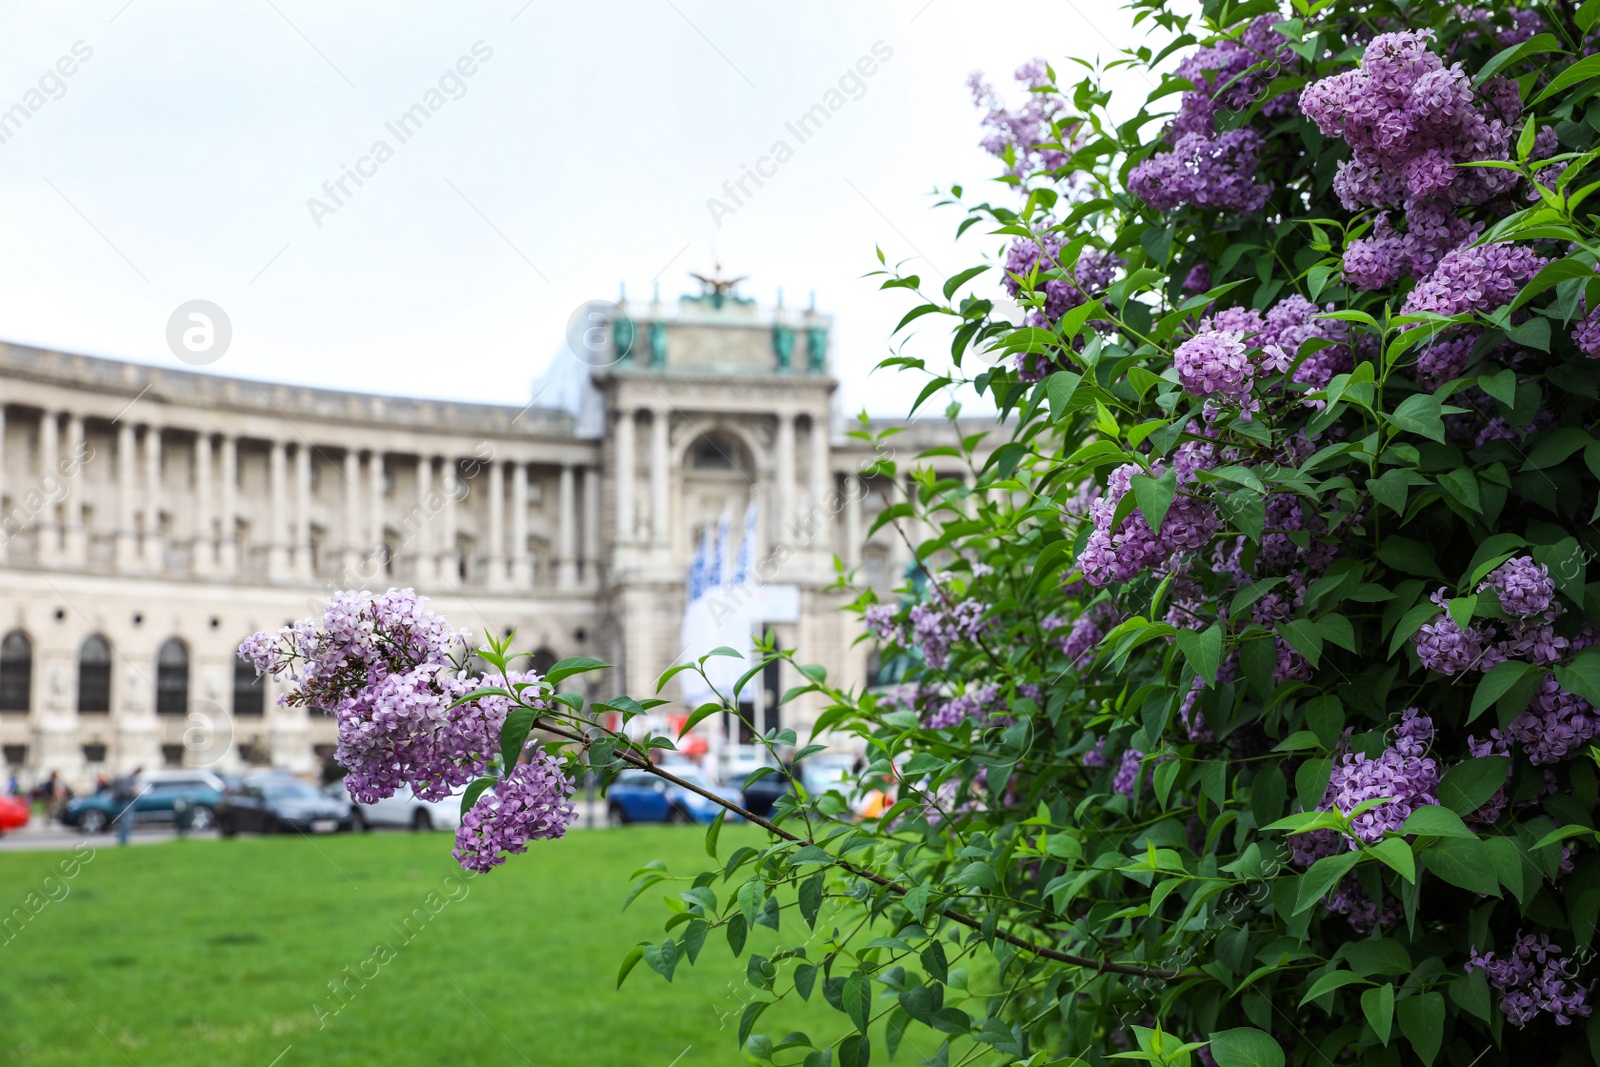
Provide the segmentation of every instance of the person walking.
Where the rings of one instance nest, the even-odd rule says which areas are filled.
[[[119,845],[127,845],[136,819],[136,801],[145,789],[141,779],[142,767],[137,767],[130,773],[115,780],[112,787],[113,800],[117,810],[115,817]]]

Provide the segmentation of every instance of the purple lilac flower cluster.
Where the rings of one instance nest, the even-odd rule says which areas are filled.
[[[1508,560],[1492,571],[1477,591],[1481,593],[1492,589],[1496,593],[1502,608],[1509,616],[1524,619],[1545,615],[1550,611],[1555,591],[1547,566],[1536,563],[1531,556],[1522,556]]]
[[[1408,232],[1397,234],[1382,215],[1370,236],[1352,243],[1346,254],[1345,269],[1350,282],[1367,289],[1390,285],[1405,273],[1425,277],[1447,253],[1472,237],[1475,228],[1452,214],[1458,205],[1481,204],[1512,189],[1520,178],[1512,171],[1459,166],[1464,163],[1505,158],[1521,108],[1518,86],[1502,78],[1492,78],[1480,89],[1488,102],[1480,108],[1469,77],[1459,64],[1446,67],[1442,58],[1428,49],[1434,35],[1428,31],[1408,31],[1377,35],[1365,49],[1362,66],[1312,83],[1300,95],[1301,108],[1325,135],[1342,138],[1352,149],[1352,159],[1341,164],[1333,186],[1345,207],[1353,212],[1368,207],[1404,209]]]
[[[1333,769],[1323,798],[1316,810],[1350,812],[1361,803],[1376,799],[1386,800],[1351,820],[1351,831],[1362,841],[1375,845],[1387,831],[1398,831],[1411,813],[1419,807],[1438,804],[1436,791],[1440,775],[1436,762],[1426,753],[1434,732],[1432,720],[1413,708],[1405,711],[1392,743],[1376,758],[1346,752]],[[1294,862],[1307,868],[1318,859],[1339,852],[1341,839],[1335,831],[1325,829],[1292,836],[1289,843]],[[1345,840],[1343,845],[1352,850],[1358,847],[1355,840]]]
[[[562,759],[534,746],[527,759],[482,795],[462,817],[452,854],[464,869],[485,872],[505,862],[505,853],[524,853],[529,840],[561,838],[578,814],[570,799],[576,784],[564,771]]]
[[[1059,94],[1035,91],[1052,85],[1048,67],[1043,59],[1037,58],[1017,68],[1014,79],[1028,89],[1023,106],[1015,111],[1007,109],[994,88],[978,73],[971,74],[967,82],[975,106],[987,111],[981,122],[986,132],[980,144],[985,150],[1002,161],[1010,150],[1013,160],[1005,173],[1019,179],[1043,170],[1056,170],[1066,165],[1079,137],[1074,123],[1058,131],[1058,125],[1068,114]],[[1076,178],[1068,176],[1060,182],[1070,188]]]
[[[1325,387],[1336,374],[1350,371],[1353,361],[1348,323],[1318,317],[1323,310],[1298,293],[1275,303],[1265,314],[1246,308],[1226,308],[1202,319],[1197,333],[1175,349],[1174,360],[1180,383],[1192,396],[1217,399],[1242,408],[1247,414],[1258,407],[1252,395],[1257,376],[1292,371],[1291,379],[1315,390]],[[1313,339],[1323,343],[1306,348]]]
[[[922,720],[922,725],[929,729],[940,729],[953,727],[969,720],[984,725],[991,724],[1002,718],[1005,706],[999,698],[999,688],[991,683],[972,685],[961,693],[941,703],[935,703]]]
[[[893,605],[881,604],[872,604],[866,608],[863,617],[866,628],[883,642],[900,642],[903,637],[900,627],[896,621],[897,610]]]
[[[1511,302],[1524,282],[1532,278],[1549,261],[1524,246],[1490,244],[1463,247],[1452,250],[1441,259],[1435,270],[1408,295],[1402,307],[1402,313],[1429,312],[1445,315],[1490,311]]]
[[[1398,899],[1385,891],[1382,907],[1368,896],[1360,887],[1359,879],[1354,873],[1345,877],[1327,898],[1326,905],[1330,912],[1344,915],[1351,926],[1359,934],[1367,934],[1375,928],[1393,926],[1403,918],[1403,910]]]
[[[1600,716],[1589,702],[1561,687],[1553,675],[1546,675],[1527,708],[1507,726],[1506,735],[1521,746],[1530,763],[1539,766],[1556,763],[1574,754],[1585,744],[1600,735]]]
[[[1207,442],[1185,442],[1173,453],[1172,468],[1176,473],[1178,489],[1157,533],[1137,508],[1112,529],[1119,501],[1130,491],[1132,476],[1146,472],[1133,463],[1120,466],[1109,476],[1106,492],[1092,504],[1089,514],[1094,527],[1077,562],[1085,580],[1094,587],[1129,581],[1147,570],[1159,566],[1179,552],[1196,552],[1209,542],[1220,522],[1214,504],[1198,496],[1198,470],[1209,468],[1214,463],[1213,447]],[[1157,478],[1168,469],[1165,462],[1158,461],[1147,472]]]
[[[984,632],[989,605],[973,599],[964,599],[948,607],[941,603],[922,603],[913,606],[910,612],[914,643],[919,647],[928,666],[940,671],[947,665],[951,646],[959,641],[974,641]]]
[[[1546,934],[1527,934],[1518,937],[1503,959],[1491,951],[1472,954],[1464,969],[1469,973],[1480,968],[1486,973],[1490,984],[1499,995],[1499,1007],[1511,1024],[1521,1029],[1543,1012],[1553,1016],[1557,1025],[1565,1026],[1591,1014],[1592,1007],[1588,1002],[1589,988],[1577,983],[1577,967],[1559,946],[1552,943]]]
[[[1030,310],[1025,318],[1028,325],[1049,328],[1069,311],[1105,294],[1119,269],[1126,265],[1126,261],[1110,252],[1091,247],[1080,252],[1076,263],[1067,277],[1047,277],[1031,292],[1043,295],[1043,308]],[[1015,299],[1025,291],[1023,282],[1032,272],[1068,274],[1059,257],[1065,242],[1060,232],[1046,229],[1036,240],[1020,237],[1009,248],[1004,265],[1003,288]],[[1018,353],[1018,376],[1025,382],[1039,381],[1055,366],[1046,353]]]
[[[1041,628],[1047,635],[1051,635],[1060,650],[1076,668],[1081,669],[1090,663],[1098,650],[1099,644],[1108,628],[1112,612],[1102,606],[1086,611],[1070,623],[1053,614],[1041,620]],[[1059,632],[1065,628],[1065,635]]]
[[[1265,141],[1259,132],[1245,127],[1218,134],[1215,119],[1218,109],[1242,111],[1256,100],[1279,71],[1294,60],[1287,40],[1273,28],[1279,18],[1264,14],[1246,24],[1240,34],[1192,51],[1181,61],[1174,74],[1195,86],[1183,95],[1180,110],[1165,132],[1174,145],[1171,152],[1155,155],[1136,166],[1128,179],[1129,190],[1159,212],[1187,205],[1252,213],[1259,211],[1274,188],[1271,183],[1256,184],[1253,179]],[[1292,98],[1278,97],[1263,106],[1263,115],[1281,117],[1295,107]]]
[[[505,678],[472,677],[456,664],[466,656],[466,632],[453,630],[411,590],[391,590],[382,594],[346,590],[333,596],[320,619],[306,619],[280,631],[254,634],[241,645],[240,654],[263,672],[283,677],[295,684],[282,700],[289,705],[316,707],[338,719],[337,760],[348,769],[347,789],[358,802],[373,803],[408,785],[422,799],[438,800],[488,772],[499,749],[500,731],[513,702],[505,697],[489,697],[451,706],[470,691],[492,685],[538,682],[535,674],[512,672]],[[532,789],[548,787],[545,798],[554,804],[560,791],[552,778],[523,776],[502,788],[526,800]],[[509,840],[527,820],[495,817],[500,841]],[[542,708],[544,701],[524,696],[524,702]],[[499,804],[486,793],[479,806]],[[569,792],[572,784],[557,772]]]

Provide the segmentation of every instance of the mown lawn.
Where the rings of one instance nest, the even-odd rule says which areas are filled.
[[[38,913],[0,936],[0,1063],[42,1067],[116,1064],[159,1067],[500,1064],[678,1067],[746,1062],[733,1037],[744,1002],[743,969],[715,933],[695,968],[681,965],[671,986],[640,964],[621,991],[614,989],[618,965],[632,944],[662,937],[661,886],[622,912],[632,870],[659,857],[676,873],[693,873],[709,862],[697,829],[635,827],[620,831],[576,831],[565,841],[541,844],[487,876],[462,883],[447,834],[376,834],[173,842],[118,850],[110,838],[93,838],[95,851],[74,877],[62,881],[58,866],[70,853],[0,853],[0,915],[33,900]],[[834,1037],[842,1018],[816,1002],[769,1012],[772,1032],[800,1028]],[[729,828],[721,837],[722,852],[757,839],[753,830]],[[803,928],[783,931],[791,945],[808,936]]]

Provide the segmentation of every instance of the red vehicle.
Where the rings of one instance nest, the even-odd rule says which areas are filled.
[[[25,827],[28,823],[30,816],[29,806],[26,800],[22,798],[9,796],[0,796],[0,834]]]

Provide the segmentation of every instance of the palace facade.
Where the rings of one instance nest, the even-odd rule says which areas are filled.
[[[781,640],[844,684],[862,684],[870,655],[836,585],[836,560],[887,595],[912,555],[893,526],[867,535],[874,517],[906,492],[872,470],[875,452],[835,415],[828,316],[765,308],[711,286],[672,305],[594,304],[577,317],[572,338],[527,406],[489,405],[370,395],[263,383],[0,343],[0,741],[7,766],[25,785],[55,770],[75,784],[136,768],[278,766],[309,773],[333,753],[334,722],[318,714],[277,706],[278,691],[235,655],[242,637],[316,613],[333,589],[415,587],[459,627],[516,635],[540,668],[564,656],[594,656],[617,667],[583,677],[593,697],[653,694],[658,673],[678,661],[685,575],[704,527],[730,512],[737,532],[751,500],[758,509],[755,594]],[[933,418],[908,423],[888,441],[903,472],[919,450],[956,443],[956,427]],[[773,669],[763,681],[762,726],[778,724],[777,696],[793,682]],[[781,708],[783,726],[803,727],[816,710],[802,703]]]

